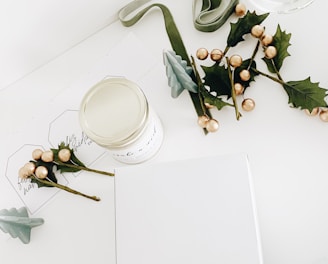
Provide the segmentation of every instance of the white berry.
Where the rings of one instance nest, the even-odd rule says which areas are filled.
[[[326,109],[323,110],[322,109],[319,115],[320,119],[325,122],[328,122],[328,110]]]
[[[63,162],[66,162],[70,160],[71,156],[71,151],[69,149],[65,148],[64,148],[60,150],[59,149],[58,156],[59,160]]]
[[[249,70],[244,69],[244,70],[241,71],[240,74],[239,74],[242,81],[248,81],[250,79],[251,75],[249,71]]]
[[[37,178],[41,179],[45,179],[47,177],[48,173],[48,171],[46,167],[44,166],[38,166],[35,171],[35,174]]]
[[[268,46],[265,50],[265,57],[268,59],[273,59],[277,54],[277,49],[273,46]]]
[[[242,62],[242,60],[241,56],[237,55],[232,55],[229,60],[230,65],[235,68],[241,66]]]
[[[246,6],[244,4],[240,3],[238,3],[235,8],[235,12],[237,16],[244,16],[246,13]]]
[[[256,37],[254,38],[259,38],[263,35],[264,31],[264,27],[260,25],[256,25],[252,27],[251,32],[252,36]]]
[[[243,93],[244,89],[243,85],[239,83],[235,83],[234,86],[234,88],[236,95],[241,95]]]
[[[268,34],[264,35],[263,35],[261,39],[261,42],[263,46],[267,46],[271,44],[273,41],[273,36]]]
[[[31,162],[29,162],[25,164],[23,168],[25,168],[26,172],[28,173],[28,176],[32,175],[35,171],[36,167],[35,163]]]
[[[223,54],[222,50],[218,49],[213,49],[210,54],[211,59],[214,61],[220,61],[222,58],[224,54]]]
[[[41,157],[43,152],[44,151],[40,149],[37,149],[33,150],[32,154],[32,158],[35,160],[39,160]]]
[[[42,154],[41,159],[45,162],[52,162],[54,159],[54,155],[52,151],[50,150],[46,150],[48,151],[44,151]]]
[[[208,52],[206,48],[199,48],[196,52],[196,57],[200,60],[205,60],[208,56],[209,53]]]
[[[251,111],[255,108],[255,104],[254,100],[250,98],[247,98],[243,100],[242,105],[243,110],[247,111]]]
[[[206,115],[201,115],[203,116],[199,116],[198,119],[198,125],[203,128],[205,128],[208,121],[210,120],[208,116]]]
[[[208,132],[216,132],[219,128],[219,123],[218,121],[214,119],[210,119],[206,124],[206,128]]]

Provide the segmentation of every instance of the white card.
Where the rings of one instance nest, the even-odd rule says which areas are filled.
[[[30,120],[27,127],[22,127],[20,132],[14,135],[8,135],[12,140],[3,140],[2,144],[6,145],[5,149],[8,151],[8,157],[4,157],[5,166],[3,168],[3,173],[23,203],[27,208],[31,214],[34,214],[61,190],[54,188],[39,188],[29,180],[23,180],[18,177],[18,172],[21,167],[30,160],[32,151],[37,147],[47,151],[51,148],[58,148],[58,145],[63,142],[70,145],[73,150],[75,155],[88,167],[92,168],[95,163],[108,153],[105,148],[101,147],[89,139],[82,130],[79,124],[78,113],[79,105],[85,93],[100,80],[107,76],[124,76],[134,81],[144,78],[147,74],[157,63],[152,56],[147,50],[146,46],[132,33],[128,33],[108,54],[91,67],[89,72],[77,80],[69,88],[65,90],[50,101],[47,109],[35,118]],[[58,174],[58,183],[69,186],[74,178],[70,173]],[[129,56],[129,62],[124,55],[126,50],[131,49],[131,45],[139,52],[132,52]],[[73,174],[75,176],[82,172],[78,172]],[[142,61],[142,67],[139,65]],[[13,190],[5,190],[9,192]]]
[[[168,264],[179,264],[183,263],[194,264],[204,263],[245,264],[262,264],[260,242],[248,162],[246,155],[238,154],[225,156],[219,156],[155,164],[149,164],[117,168],[115,172],[115,188],[117,248],[117,264]]]

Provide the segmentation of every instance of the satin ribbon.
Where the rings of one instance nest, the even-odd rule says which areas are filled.
[[[216,30],[222,26],[234,11],[237,4],[238,4],[239,0],[193,0],[193,19],[195,28],[200,31],[208,32],[212,32]],[[200,10],[199,9],[199,2],[202,2]]]
[[[136,23],[151,9],[155,7],[160,8],[164,16],[165,28],[173,50],[187,62],[188,66],[192,66],[190,58],[187,52],[170,10],[165,5],[158,3],[151,4],[148,6],[142,7],[151,0],[135,0],[128,4],[119,11],[119,19],[124,26],[129,27]],[[203,0],[201,10],[197,16],[197,4],[198,0],[194,0],[193,8],[194,18],[194,25],[196,29],[209,32],[217,29],[224,23],[234,10],[234,8],[238,0]],[[200,100],[198,93],[188,92],[191,98],[198,116],[204,115],[204,110],[208,116],[212,116],[207,109],[204,109],[203,104]],[[196,77],[193,72],[190,77],[197,83]]]
[[[150,0],[137,0],[130,3],[121,9],[119,13],[119,18],[121,22],[124,26],[130,27],[136,23],[151,9],[155,7],[160,8],[163,14],[164,18],[165,28],[171,44],[173,50],[185,60],[189,66],[191,66],[191,62],[179,32],[177,28],[172,15],[169,9],[165,5],[157,3],[152,4],[140,10],[140,8],[146,3]],[[198,95],[197,93],[188,92],[191,98],[198,116],[204,115],[204,111]],[[196,76],[192,73],[191,78],[197,83]],[[206,114],[210,116],[210,112]]]

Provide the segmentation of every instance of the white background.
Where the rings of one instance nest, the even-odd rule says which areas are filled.
[[[214,115],[220,122],[220,129],[217,133],[204,136],[196,124],[196,117],[186,92],[176,99],[171,99],[162,61],[162,50],[171,48],[163,26],[162,13],[154,10],[135,26],[127,28],[116,22],[98,31],[109,22],[110,17],[103,6],[96,6],[94,1],[84,2],[82,11],[72,4],[57,1],[54,10],[67,14],[60,18],[60,12],[31,9],[37,16],[29,16],[19,9],[19,4],[7,12],[1,9],[1,19],[16,16],[12,23],[1,23],[2,31],[15,36],[11,39],[5,38],[1,40],[1,57],[1,82],[3,88],[0,93],[1,143],[5,147],[13,143],[17,135],[22,136],[32,120],[36,120],[48,106],[51,100],[65,91],[77,80],[83,76],[125,36],[131,32],[144,43],[147,54],[151,54],[159,64],[142,79],[141,84],[151,104],[162,119],[166,136],[161,150],[152,162],[164,161],[215,154],[242,152],[248,153],[252,172],[262,240],[264,264],[328,264],[328,209],[327,142],[328,126],[316,117],[310,118],[301,111],[289,108],[287,96],[280,86],[260,77],[248,91],[246,97],[252,97],[256,102],[256,109],[250,113],[244,113],[240,121],[235,121],[233,111],[225,110],[218,113],[214,111]],[[74,182],[76,187],[105,194],[102,207],[62,193],[36,215],[45,218],[47,224],[36,230],[32,235],[32,244],[26,245],[1,233],[0,253],[7,263],[18,263],[24,260],[40,262],[46,255],[46,249],[55,249],[57,253],[48,263],[61,260],[61,251],[71,261],[79,259],[80,263],[115,263],[113,236],[112,210],[103,211],[106,202],[111,209],[113,196],[112,180],[85,177]],[[289,49],[291,56],[284,63],[282,76],[287,80],[300,80],[310,76],[313,82],[320,82],[320,86],[328,88],[326,64],[328,37],[325,21],[328,2],[316,0],[311,6],[294,14],[286,15],[272,15],[265,21],[266,31],[274,33],[278,22],[284,30],[292,33],[292,45]],[[224,48],[225,39],[229,30],[229,24],[212,34],[199,32],[192,27],[191,1],[180,1],[162,0],[171,10],[188,51],[193,55],[198,47],[215,48]],[[17,207],[22,204],[14,195],[7,181],[1,177],[0,202],[2,208]],[[130,48],[122,55],[120,63],[129,63],[130,53],[138,52],[132,42]],[[6,159],[10,153],[3,147],[0,153],[1,166],[5,166]],[[36,25],[40,28],[20,39],[31,27],[24,29],[24,25]],[[108,158],[108,162],[102,167],[120,166]],[[45,43],[36,49],[28,43],[38,43],[37,39]],[[51,2],[39,2],[47,9]],[[69,20],[75,14],[78,18],[73,22]],[[45,255],[40,255],[40,245]],[[7,6],[15,6],[13,0]],[[24,251],[21,255],[14,253]]]
[[[0,30],[1,34],[0,51],[0,69],[1,73],[0,82],[0,89],[11,84],[22,77],[58,56],[111,23],[115,18],[118,9],[130,1],[98,0],[71,0],[67,1],[61,0],[49,0],[45,1],[39,0],[17,0],[7,1],[5,0],[0,2]]]

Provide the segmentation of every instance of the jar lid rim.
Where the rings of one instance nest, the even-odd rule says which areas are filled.
[[[143,92],[137,84],[122,77],[111,77],[103,80],[97,83],[92,87],[88,91],[83,98],[80,107],[79,116],[80,124],[83,130],[90,139],[101,145],[109,147],[119,147],[127,144],[136,139],[144,128],[148,115],[149,110],[147,100]]]

